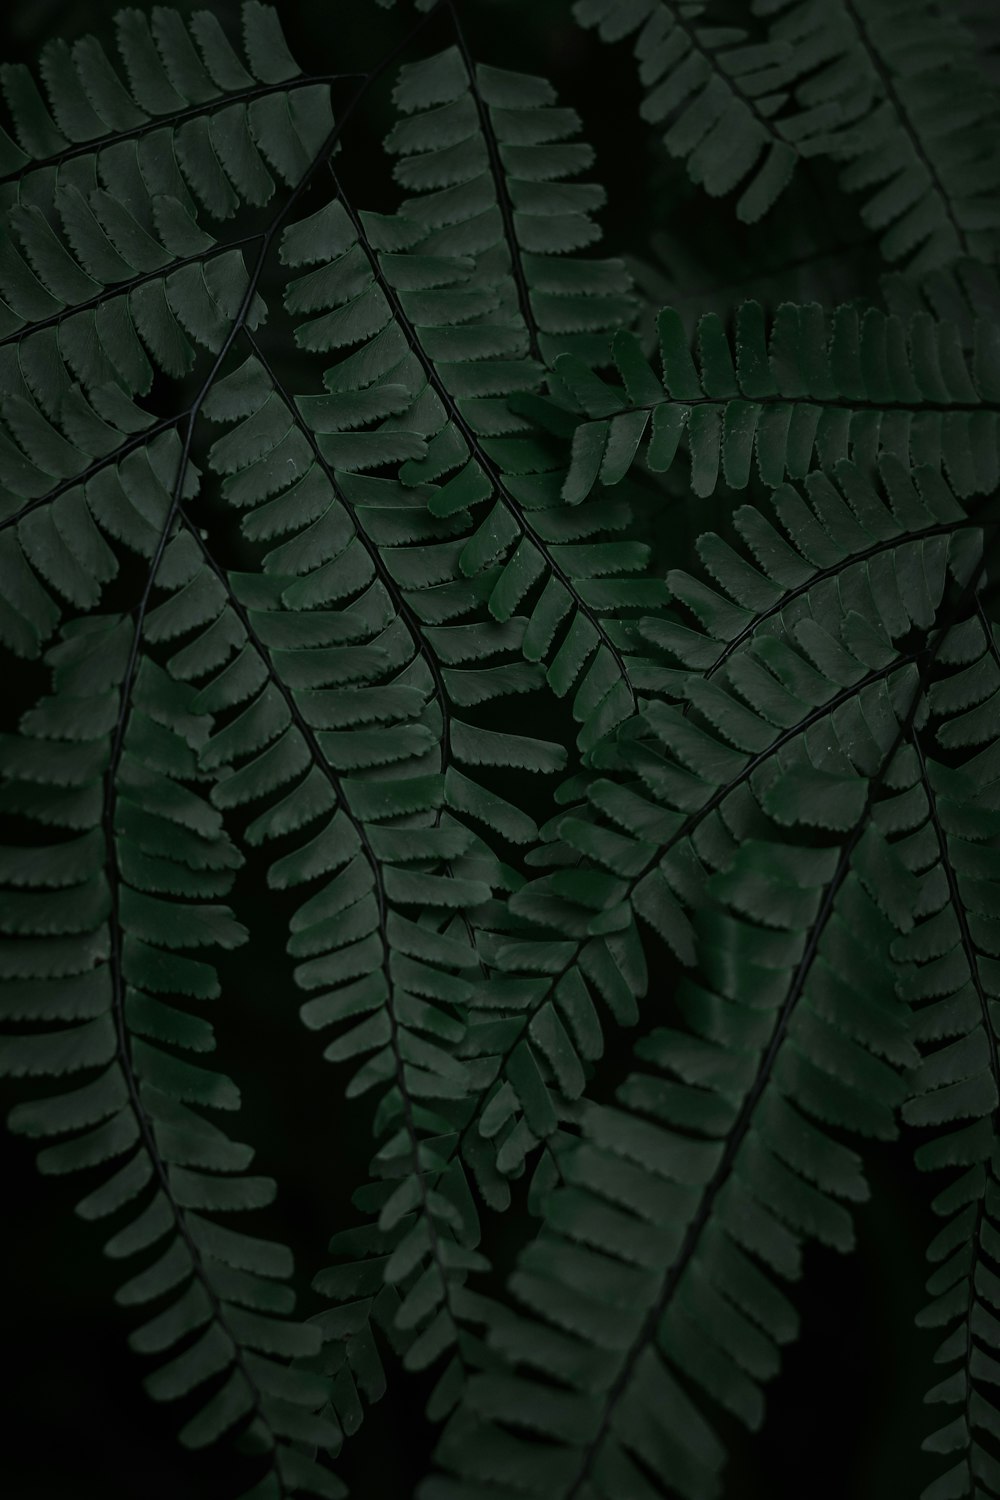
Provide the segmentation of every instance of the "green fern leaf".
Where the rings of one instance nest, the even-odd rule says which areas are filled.
[[[864,779],[836,756],[824,765],[824,726],[853,722],[859,712],[874,723],[894,717],[893,703],[913,676],[915,658],[895,651],[890,641],[930,626],[940,605],[949,565],[963,577],[975,561],[978,534],[938,476],[924,472],[919,491],[904,469],[886,459],[887,503],[847,465],[841,475],[847,500],[819,475],[810,486],[811,508],[789,487],[774,498],[792,547],[749,506],[738,515],[758,566],[750,567],[713,537],[703,538],[702,551],[722,591],[676,573],[669,581],[701,626],[651,620],[642,627],[652,643],[678,657],[690,670],[675,672],[674,705],[651,706],[602,749],[595,768],[614,772],[567,787],[562,800],[572,806],[554,819],[531,863],[553,868],[509,897],[509,911],[522,930],[501,932],[480,947],[490,964],[516,977],[520,1014],[512,1019],[501,1058],[531,1058],[495,1085],[478,1130],[494,1141],[502,1171],[518,1170],[534,1144],[557,1128],[559,1086],[572,1077],[571,1098],[582,1092],[586,1065],[603,1051],[597,1011],[606,1005],[619,1025],[635,1023],[648,980],[637,914],[687,963],[694,960],[694,938],[685,909],[701,900],[704,860],[722,862],[733,851],[733,818],[758,816],[833,830],[850,828],[864,799]],[[553,1069],[561,1054],[544,1036],[553,1007],[573,1059],[572,1071]],[[480,1031],[485,1045],[495,1047],[493,1022]],[[915,568],[904,562],[912,548],[924,561]]]
[[[667,0],[578,0],[573,12],[583,26],[595,26],[606,41],[618,41],[636,32],[635,53],[645,93],[641,113],[652,124],[668,123],[663,140],[669,154],[684,161],[690,178],[715,196],[743,187],[735,208],[738,218],[751,223],[769,210],[788,185],[798,160],[826,155],[843,164],[840,183],[849,192],[868,192],[861,220],[879,235],[883,257],[923,270],[964,256],[988,261],[995,251],[998,220],[993,200],[997,118],[996,105],[977,66],[970,33],[939,14],[931,0],[903,8],[891,0],[841,0],[821,5],[812,0],[755,0],[753,31],[713,21],[712,6]],[[940,124],[940,102],[951,97],[960,89],[964,106],[945,129]]]
[[[429,504],[441,517],[472,512],[473,525],[458,559],[460,576],[476,580],[493,569],[487,605],[495,618],[506,622],[531,598],[522,650],[529,661],[547,664],[546,681],[559,697],[572,693],[573,713],[582,724],[579,744],[585,754],[635,707],[628,666],[629,626],[616,616],[661,602],[654,582],[637,577],[648,557],[644,545],[614,540],[630,522],[627,505],[597,501],[573,519],[558,502],[558,455],[509,409],[508,397],[537,389],[537,360],[568,352],[603,360],[610,326],[629,316],[628,282],[620,265],[566,255],[593,242],[597,233],[590,214],[604,199],[596,187],[561,181],[589,165],[590,150],[566,140],[578,128],[574,112],[555,107],[553,91],[543,80],[474,65],[462,40],[459,47],[403,70],[395,99],[406,115],[387,142],[401,157],[396,173],[405,186],[429,190],[402,203],[403,216],[429,232],[416,248],[422,253],[475,254],[478,282],[488,277],[493,304],[470,304],[462,328],[413,329],[433,430],[425,460],[402,466],[403,482],[448,478]],[[463,302],[453,293],[439,303],[461,318]]]
[[[498,17],[431,0],[333,25],[349,73],[300,73],[272,10],[248,0],[235,45],[212,14],[121,11],[106,35],[44,48],[39,68],[0,69],[8,119],[0,150],[0,639],[17,661],[0,749],[0,1072],[15,1081],[11,1127],[38,1145],[44,1173],[81,1172],[81,1217],[108,1220],[107,1255],[128,1263],[119,1301],[140,1310],[132,1340],[154,1399],[183,1402],[183,1443],[236,1442],[259,1500],[344,1494],[329,1465],[394,1379],[413,1372],[444,1435],[425,1500],[541,1494],[607,1500],[719,1495],[730,1417],[754,1430],[798,1318],[789,1295],[810,1239],[847,1252],[868,1188],[860,1142],[918,1131],[918,1167],[943,1173],[923,1325],[940,1330],[929,1500],[998,1489],[997,1347],[996,730],[1000,673],[993,591],[998,453],[996,115],[988,25],[972,0],[961,11],[984,45],[930,0],[757,0],[741,14],[694,0],[579,0],[562,19],[634,44],[653,154],[633,153],[612,217],[617,246],[649,232],[654,260],[597,258],[603,193],[577,115],[543,78],[476,60]],[[270,1208],[276,1187],[213,1116],[241,1104],[208,1015],[247,936],[285,957],[270,994],[277,1024],[303,1022],[332,1066],[321,1110],[362,1107],[342,1146],[347,1204],[312,1184],[330,1261],[308,1258],[318,1312],[295,1322],[291,1250],[226,1218]],[[402,200],[368,212],[351,152],[376,123]],[[231,905],[255,880],[274,896],[248,934]],[[542,1227],[490,1232],[511,1205]],[[623,1083],[624,1031],[639,1036]]]
[[[264,1207],[275,1195],[271,1179],[245,1173],[253,1154],[200,1112],[239,1108],[239,1090],[200,1060],[216,1047],[212,1025],[185,1009],[185,999],[209,1000],[220,992],[215,968],[200,955],[241,945],[247,933],[215,898],[227,893],[240,860],[216,813],[197,790],[197,753],[207,726],[192,710],[192,695],[177,688],[148,658],[137,662],[132,624],[121,617],[94,615],[65,629],[46,655],[54,690],[24,717],[21,739],[8,740],[0,751],[5,805],[68,838],[3,851],[4,905],[2,1070],[6,1075],[75,1084],[16,1105],[8,1121],[15,1133],[44,1142],[38,1164],[46,1175],[99,1169],[102,1178],[76,1205],[84,1220],[114,1219],[105,1254],[122,1263],[153,1249],[156,1257],[124,1280],[116,1299],[127,1308],[158,1307],[129,1337],[133,1349],[158,1361],[144,1381],[154,1399],[170,1401],[199,1390],[201,1403],[182,1429],[181,1442],[199,1448],[240,1423],[270,1452],[274,1477],[296,1463],[283,1445],[308,1429],[323,1443],[327,1429],[312,1413],[324,1402],[323,1386],[281,1363],[316,1350],[319,1331],[287,1320],[293,1304],[288,1249],[216,1222],[215,1214]]]
[[[976,528],[967,522],[953,556],[950,599],[943,567],[928,595],[926,575],[896,624],[887,626],[874,591],[866,605],[846,580],[870,564],[843,561],[839,596],[820,578],[780,618],[766,613],[723,664],[738,692],[716,696],[710,665],[690,672],[684,711],[657,706],[619,736],[620,764],[635,780],[596,788],[596,798],[633,837],[632,848],[571,816],[561,827],[568,846],[620,873],[628,857],[633,871],[609,897],[620,904],[657,855],[637,838],[661,821],[660,898],[639,911],[663,913],[662,892],[691,911],[684,962],[696,970],[674,992],[687,1030],[660,1026],[640,1042],[637,1055],[657,1071],[633,1074],[618,1091],[616,1107],[583,1105],[580,1146],[561,1157],[563,1183],[550,1198],[542,1235],[522,1256],[510,1286],[523,1311],[492,1325],[488,1341],[507,1367],[477,1375],[441,1444],[441,1460],[460,1482],[431,1480],[421,1492],[430,1498],[470,1493],[490,1475],[502,1494],[544,1487],[560,1495],[716,1494],[724,1449],[685,1390],[689,1382],[754,1430],[763,1418],[762,1384],[778,1370],[778,1347],[794,1333],[795,1315],[768,1275],[796,1280],[804,1237],[848,1250],[854,1236],[844,1204],[867,1196],[859,1158],[827,1133],[833,1127],[889,1139],[914,1058],[905,1009],[895,994],[894,944],[913,929],[926,858],[920,760],[913,741],[937,696],[948,693],[982,571]],[[519,892],[511,904],[555,924],[544,892],[559,890],[567,932],[573,910],[592,911],[600,886],[558,887],[558,871]],[[913,658],[890,645],[916,628],[925,642]],[[724,585],[749,615],[735,570]],[[846,472],[841,481],[862,514],[861,490]],[[900,504],[909,480],[892,473],[893,498]],[[824,510],[821,529],[836,533],[835,510]],[[776,721],[779,700],[801,706]],[[754,658],[763,672],[731,674]]]
[[[833,125],[838,115],[827,106],[804,116],[782,116],[793,74],[791,49],[781,40],[759,40],[742,27],[711,23],[710,7],[663,0],[577,0],[573,11],[581,26],[595,26],[604,40],[614,42],[636,32],[635,53],[645,94],[640,113],[653,125],[668,124],[663,140],[669,154],[684,161],[690,178],[714,197],[742,189],[736,204],[737,218],[750,223],[764,215],[788,186],[796,166],[799,142]]]
[[[698,496],[712,495],[722,478],[734,490],[748,487],[754,462],[764,483],[776,487],[786,475],[802,479],[816,464],[829,472],[842,458],[870,467],[882,452],[912,463],[945,468],[956,491],[964,497],[996,486],[997,357],[991,324],[976,323],[971,349],[964,350],[957,326],[918,312],[909,325],[873,309],[862,315],[847,305],[829,317],[819,306],[781,305],[768,329],[759,304],[741,306],[731,339],[716,314],[703,315],[692,347],[674,310],[664,309],[658,320],[662,378],[646,362],[636,341],[623,331],[615,339],[615,365],[625,387],[613,386],[570,356],[555,361],[552,401],[587,418],[576,429],[562,497],[572,505],[585,500],[594,484],[616,485],[641,456],[652,472],[669,471],[683,440],[690,451],[691,487]]]
[[[821,7],[808,0],[758,0],[757,13],[773,18],[769,35],[793,48],[801,69],[810,73],[796,88],[796,102],[807,111],[835,107],[840,120],[826,139],[813,137],[806,148],[808,154],[827,154],[842,163],[841,184],[847,191],[867,194],[860,213],[865,225],[881,233],[880,248],[888,262],[908,261],[911,271],[947,264],[963,256],[989,262],[995,255],[999,222],[994,199],[998,117],[995,98],[978,69],[972,38],[962,25],[927,2],[904,9],[892,0],[843,0]],[[942,127],[941,100],[961,95],[962,105]]]
[[[989,1380],[996,1364],[995,1314],[996,1112],[1000,1101],[994,993],[996,989],[994,865],[997,821],[995,719],[1000,670],[994,627],[982,609],[948,653],[953,673],[932,689],[933,737],[914,741],[920,771],[919,800],[926,849],[920,855],[922,890],[916,927],[894,944],[894,957],[903,967],[901,994],[916,1006],[916,1035],[924,1053],[902,1116],[925,1134],[916,1159],[923,1170],[962,1169],[932,1203],[944,1223],[927,1251],[934,1268],[927,1287],[931,1300],[918,1316],[919,1325],[947,1333],[934,1358],[945,1367],[927,1400],[946,1404],[947,1420],[923,1441],[926,1451],[949,1456],[951,1467],[923,1492],[930,1499],[993,1474],[991,1444],[998,1426]],[[950,762],[930,757],[933,744]]]

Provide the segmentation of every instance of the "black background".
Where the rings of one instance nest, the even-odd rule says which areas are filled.
[[[120,1274],[100,1254],[101,1235],[73,1216],[80,1184],[39,1179],[28,1146],[0,1135],[5,1205],[0,1291],[5,1396],[0,1404],[0,1490],[10,1500],[226,1500],[240,1489],[226,1451],[192,1459],[175,1444],[176,1414],[143,1396],[139,1359],[126,1349],[128,1321],[111,1303]],[[872,1500],[915,1495],[938,1469],[919,1455],[920,1436],[930,1427],[921,1407],[923,1390],[933,1381],[933,1338],[912,1326],[922,1300],[923,1250],[931,1235],[930,1190],[912,1168],[912,1141],[868,1152],[873,1199],[857,1216],[859,1251],[847,1258],[813,1247],[807,1251],[805,1281],[793,1292],[802,1313],[802,1336],[770,1391],[765,1429],[752,1439],[734,1427],[726,1500]],[[568,0],[460,0],[478,60],[545,74],[580,115],[598,158],[592,175],[610,191],[603,222],[608,251],[651,258],[650,240],[659,231],[680,241],[705,279],[682,278],[678,291],[700,306],[720,287],[737,299],[762,266],[782,267],[787,245],[817,222],[833,258],[817,269],[839,296],[871,296],[876,272],[852,206],[819,177],[805,181],[762,234],[737,233],[729,204],[712,204],[664,160],[637,118],[638,90],[627,45],[610,49],[571,22]],[[305,1313],[316,1310],[307,1288],[331,1231],[353,1221],[348,1196],[362,1180],[372,1122],[365,1108],[340,1099],[341,1079],[297,1020],[298,999],[281,949],[258,941],[224,965],[225,997],[215,1009],[220,1061],[244,1090],[239,1136],[258,1145],[257,1167],[279,1180],[279,1207],[269,1227],[296,1247]],[[433,1435],[422,1417],[423,1387],[390,1368],[389,1391],[345,1449],[337,1468],[358,1500],[405,1500],[427,1466]],[[370,0],[286,0],[278,6],[294,55],[317,71],[367,69],[403,33],[410,7],[386,14]],[[390,78],[369,97],[345,136],[340,171],[363,206],[389,212],[398,201],[379,142],[387,124]],[[107,41],[114,6],[16,0],[0,21],[7,60],[31,60],[45,38],[95,31]],[[253,868],[242,875],[236,903],[252,931],[282,931]],[[513,1214],[492,1229],[501,1265],[510,1263],[526,1225]],[[449,43],[446,21],[435,21],[410,54],[418,57]],[[5,721],[15,718],[20,684],[12,674],[3,691]],[[779,269],[760,294],[773,300],[789,293],[789,277]],[[237,34],[238,6],[216,0],[212,10]],[[628,1051],[624,1038],[608,1071],[621,1074]],[[703,504],[697,526],[719,521]],[[653,979],[649,1012],[666,985]]]

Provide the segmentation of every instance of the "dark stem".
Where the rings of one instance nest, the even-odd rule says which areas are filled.
[[[528,336],[530,357],[545,364],[540,348],[537,323],[534,315],[519,241],[515,231],[514,210],[501,158],[499,145],[489,109],[479,90],[476,69],[464,32],[455,0],[446,0],[453,24],[457,44],[469,81],[470,91],[474,100],[484,141],[486,146],[504,232],[511,260],[511,269],[516,288],[519,305]]]

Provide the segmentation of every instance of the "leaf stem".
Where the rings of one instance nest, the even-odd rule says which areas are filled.
[[[447,6],[452,22],[459,51],[468,77],[470,91],[475,104],[482,134],[486,147],[500,214],[511,260],[511,268],[519,305],[528,336],[530,357],[545,364],[540,348],[539,331],[532,304],[519,241],[515,231],[515,213],[503,166],[499,144],[489,108],[480,92],[475,64],[469,48],[455,0],[447,0]]]

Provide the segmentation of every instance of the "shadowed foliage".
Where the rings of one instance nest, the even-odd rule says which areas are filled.
[[[726,1451],[761,1426],[813,1249],[852,1250],[872,1152],[904,1132],[935,1189],[927,1305],[910,1311],[938,1336],[925,1500],[1000,1492],[1000,1162],[996,1003],[1000,997],[1000,650],[995,622],[1000,424],[998,122],[990,16],[885,0],[579,0],[561,17],[612,69],[638,62],[641,90],[629,153],[648,153],[648,241],[633,243],[580,115],[510,36],[479,53],[499,6],[379,0],[360,29],[386,44],[329,72],[301,72],[275,10],[249,0],[236,17],[156,6],[0,71],[8,117],[0,141],[0,632],[12,688],[0,749],[0,1013],[12,1132],[36,1143],[43,1175],[79,1174],[78,1217],[103,1221],[146,1391],[176,1406],[186,1448],[226,1444],[235,1495],[340,1497],[346,1444],[392,1383],[440,1433],[429,1474],[410,1476],[423,1500],[697,1500],[726,1493]],[[240,989],[277,1018],[295,1011],[328,1068],[315,1107],[323,1142],[290,1142],[293,1160],[336,1152],[338,1173],[317,1172],[309,1223],[282,1214],[282,1151],[250,1117],[258,1155],[215,1121],[281,1078],[280,1056],[240,1077]],[[809,290],[785,301],[783,266]]]

